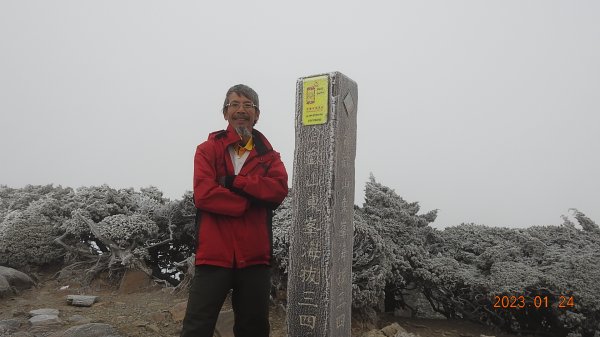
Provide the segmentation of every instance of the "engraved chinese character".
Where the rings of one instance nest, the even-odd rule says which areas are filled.
[[[301,326],[305,326],[311,328],[309,329],[314,329],[316,321],[316,316],[312,315],[299,315],[300,323]]]
[[[313,291],[304,291],[303,294],[302,302],[299,302],[298,305],[301,306],[306,306],[317,307],[317,304],[313,303],[315,302],[315,292]]]
[[[303,282],[308,283],[319,284],[319,270],[311,266],[307,267],[305,266],[301,271],[301,277]]]
[[[303,233],[309,235],[318,234],[320,230],[321,232],[321,227],[319,223],[312,217],[309,217],[304,224],[303,229]]]
[[[320,242],[316,240],[312,240],[308,243],[308,247],[302,254],[303,257],[307,257],[313,261],[317,260],[321,257],[322,253]]]
[[[314,194],[309,195],[307,199],[307,208],[313,211],[318,211],[319,199],[317,195],[313,193]]]
[[[312,187],[319,186],[319,180],[317,174],[318,173],[313,171],[311,172],[310,172],[306,182],[306,186],[308,187]]]

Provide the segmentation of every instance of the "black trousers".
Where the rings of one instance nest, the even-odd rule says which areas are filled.
[[[234,328],[234,336],[239,337],[268,337],[270,329],[269,320],[270,266],[260,265],[243,268],[227,268],[205,265],[195,266],[195,274],[189,292],[188,302],[182,330],[180,337],[213,337],[216,322],[220,311],[230,289],[233,289],[232,296],[232,305],[235,319]]]

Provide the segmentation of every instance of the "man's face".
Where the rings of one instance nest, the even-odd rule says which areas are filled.
[[[252,130],[253,126],[258,119],[260,112],[254,107],[244,108],[244,105],[252,105],[253,103],[249,98],[239,95],[235,92],[229,94],[228,99],[229,107],[227,107],[224,113],[224,119],[228,121],[231,126],[235,128],[240,127],[244,127],[250,131]]]

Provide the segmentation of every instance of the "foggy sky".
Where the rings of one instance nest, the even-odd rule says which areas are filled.
[[[309,1],[211,2],[189,1],[4,1],[0,1],[0,183],[13,187],[51,183],[74,187],[107,184],[117,188],[155,185],[173,200],[191,188],[195,146],[205,140],[209,132],[227,127],[220,110],[227,88],[245,82],[260,94],[261,117],[256,128],[264,133],[282,156],[291,178],[293,170],[295,87],[297,78],[338,70],[356,81],[359,89],[355,203],[362,206],[365,185],[370,173],[409,202],[419,201],[423,212],[440,209],[435,227],[453,226],[465,221],[494,226],[556,225],[572,206],[600,223],[600,1],[425,1],[413,2]]]

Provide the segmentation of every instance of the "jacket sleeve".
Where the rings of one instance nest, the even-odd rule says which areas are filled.
[[[241,191],[255,199],[271,204],[280,205],[288,193],[288,176],[286,170],[279,153],[273,151],[273,158],[270,166],[265,176],[257,175],[249,175],[245,176],[241,175],[236,176],[232,183],[232,187]]]
[[[194,198],[195,207],[204,211],[236,217],[243,215],[249,205],[249,201],[245,197],[241,196],[218,184],[217,177],[214,149],[205,142],[197,147],[194,159],[194,174],[193,178]]]

